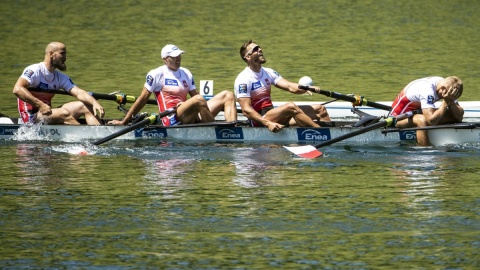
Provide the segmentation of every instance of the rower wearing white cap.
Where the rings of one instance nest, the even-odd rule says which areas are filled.
[[[224,111],[226,121],[236,121],[237,117],[235,99],[233,92],[225,90],[216,95],[207,102],[203,96],[198,94],[192,73],[187,69],[181,66],[182,56],[185,52],[174,45],[168,43],[161,51],[161,56],[164,62],[164,65],[149,71],[141,93],[122,121],[114,120],[107,123],[114,125],[125,125],[144,107],[152,93],[155,94],[160,113],[171,108],[177,107],[176,113],[162,119],[163,126],[172,126],[180,124],[190,124],[198,122],[211,122],[215,121],[214,117],[221,111]],[[190,98],[186,99],[189,94]]]

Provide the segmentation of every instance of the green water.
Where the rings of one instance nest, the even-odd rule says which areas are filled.
[[[0,267],[67,268],[100,268],[148,267],[164,269],[264,269],[271,268],[292,269],[384,269],[471,269],[478,268],[480,255],[480,206],[478,180],[478,147],[430,150],[424,150],[413,147],[364,147],[353,153],[337,147],[327,149],[325,158],[312,160],[296,159],[281,148],[263,145],[167,144],[119,142],[100,149],[94,156],[71,156],[61,152],[70,146],[51,144],[3,144],[0,148],[2,183],[0,190],[0,243],[2,247]]]
[[[354,144],[348,152],[341,145],[325,148],[325,158],[311,160],[298,159],[277,145],[199,144],[186,145],[157,142],[114,142],[104,145],[93,156],[75,156],[67,153],[71,145],[52,143],[0,142],[0,269],[29,268],[59,269],[66,268],[253,269],[477,269],[480,263],[479,145],[440,149],[394,146],[362,147]],[[196,80],[214,80],[216,92],[233,88],[234,78],[245,67],[237,52],[243,42],[254,38],[262,47],[270,66],[292,82],[305,75],[312,77],[323,89],[363,95],[374,101],[392,100],[407,82],[421,76],[454,74],[464,79],[465,91],[461,100],[478,100],[476,87],[480,82],[477,51],[480,38],[480,2],[472,1],[187,1],[6,1],[0,5],[0,112],[14,116],[18,115],[12,88],[25,66],[42,61],[44,47],[52,40],[64,42],[68,49],[68,73],[79,86],[89,91],[107,93],[118,90],[136,96],[141,90],[146,72],[162,64],[159,54],[165,44],[174,43],[187,52],[181,60],[194,73]],[[274,100],[328,100],[322,96],[293,96],[277,90],[274,94]],[[108,117],[123,117],[114,104],[103,101]],[[71,99],[57,95],[54,105]],[[152,112],[157,109],[152,106],[144,109]]]

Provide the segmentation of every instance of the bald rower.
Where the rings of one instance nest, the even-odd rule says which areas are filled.
[[[75,85],[69,76],[59,71],[66,71],[67,50],[65,45],[59,42],[51,42],[46,47],[44,61],[37,64],[33,64],[25,68],[22,74],[18,79],[14,87],[13,92],[17,97],[18,109],[21,117],[24,123],[34,123],[43,122],[47,124],[56,124],[79,125],[78,119],[83,116],[89,125],[100,125],[105,114],[104,109],[95,98],[90,95],[84,90]],[[44,90],[64,90],[79,100],[77,101],[69,102],[58,108],[52,108],[51,101],[55,93],[29,91],[28,88],[36,88]]]

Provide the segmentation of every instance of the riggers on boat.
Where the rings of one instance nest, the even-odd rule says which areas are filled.
[[[0,138],[16,140],[54,140],[70,142],[76,142],[92,140],[94,145],[99,145],[113,139],[170,139],[186,141],[252,142],[307,144],[316,144],[329,141],[340,141],[365,143],[408,142],[416,142],[416,131],[420,128],[397,129],[383,126],[382,122],[391,122],[380,119],[386,119],[391,108],[391,102],[372,102],[359,95],[346,95],[326,90],[320,90],[320,94],[334,99],[323,103],[319,102],[294,102],[298,105],[321,104],[325,106],[333,122],[321,123],[322,128],[287,127],[276,133],[272,133],[266,128],[254,128],[244,124],[246,120],[240,114],[237,122],[231,123],[219,121],[211,123],[167,127],[152,125],[153,121],[145,120],[127,127],[121,126],[97,126],[33,125],[29,126],[18,124],[16,119],[0,118]],[[476,143],[480,141],[480,134],[479,123],[474,122],[480,120],[480,101],[460,102],[465,111],[464,120],[468,123],[462,123],[421,128],[428,130],[430,142],[434,147],[449,144]],[[127,96],[120,93],[102,94],[89,92],[97,99],[113,100],[120,104],[119,109],[128,102],[134,102],[136,98]],[[280,106],[285,102],[274,102],[273,106]],[[54,90],[58,94],[68,94],[67,92]],[[298,86],[303,89],[312,90],[307,86]],[[371,131],[367,125],[376,125]],[[39,89],[30,89],[34,91],[48,91]],[[155,105],[156,101],[152,100],[148,102]],[[348,102],[336,102],[341,99]],[[217,119],[222,120],[221,113]]]
[[[152,125],[136,129],[120,136],[115,139],[126,140],[168,140],[218,142],[244,142],[290,144],[314,144],[324,142],[355,131],[373,123],[383,117],[364,117],[357,121],[336,121],[321,123],[322,127],[318,128],[302,127],[291,127],[285,128],[277,133],[270,132],[267,128],[259,127],[249,127],[246,121],[228,122],[217,121],[217,122],[167,127]],[[36,124],[32,125],[18,124],[16,119],[4,118],[0,125],[0,139],[16,141],[48,141],[81,142],[92,141],[104,138],[127,127],[123,126],[53,125]],[[430,140],[433,146],[441,146],[449,144],[480,143],[480,123],[474,122],[465,122],[456,124],[432,126],[421,128],[428,130]],[[344,142],[354,142],[362,144],[375,144],[409,142],[416,143],[416,131],[420,128],[408,128],[404,129],[392,128],[378,128],[348,139]],[[5,123],[7,119],[9,123]]]

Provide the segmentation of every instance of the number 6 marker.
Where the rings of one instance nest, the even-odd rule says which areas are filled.
[[[200,83],[200,93],[204,98],[208,100],[214,96],[213,80],[201,80]]]

